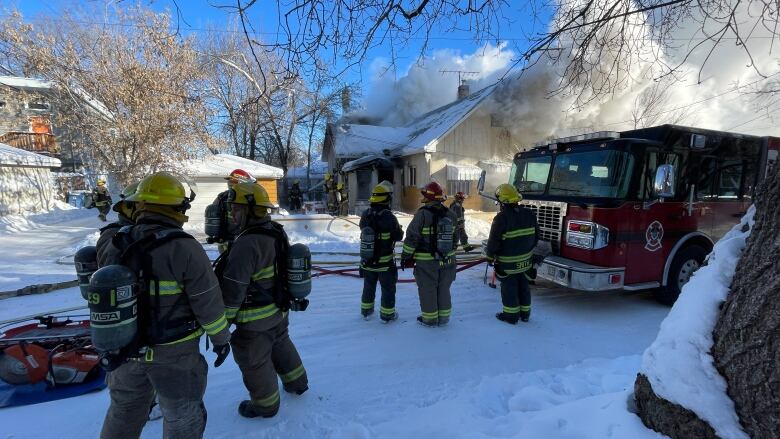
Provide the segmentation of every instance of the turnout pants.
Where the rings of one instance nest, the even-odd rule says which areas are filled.
[[[364,283],[361,301],[361,311],[364,316],[373,313],[377,282],[381,285],[381,291],[380,314],[389,318],[395,314],[395,307],[396,285],[398,277],[397,267],[393,266],[382,272],[371,271],[367,269],[362,269]]]
[[[468,245],[468,237],[466,233],[465,228],[461,226],[457,228],[455,232],[456,236],[456,242],[458,242],[462,245],[464,246]]]
[[[281,322],[266,330],[251,330],[239,324],[237,330],[233,334],[230,341],[233,351],[233,356],[241,371],[244,383],[250,395],[251,403],[261,409],[268,416],[273,416],[279,411],[280,399],[277,374],[282,381],[284,390],[292,393],[305,391],[308,387],[307,375],[298,352],[288,335],[288,319],[286,314]]]
[[[198,351],[179,355],[156,355],[152,362],[136,360],[129,361],[108,374],[108,381],[111,403],[105,418],[100,437],[104,439],[116,439],[139,438],[148,418],[151,405],[157,393],[164,420],[163,438],[201,438],[205,429],[207,413],[202,399],[206,388],[208,367],[204,358]]]
[[[456,265],[454,260],[449,263],[443,263],[439,261],[417,261],[414,271],[414,277],[417,284],[422,318],[425,323],[445,325],[449,322],[452,307],[451,300],[450,288],[456,276]]]
[[[530,316],[531,306],[531,297],[529,283],[525,273],[511,274],[499,278],[501,282],[501,293],[504,313],[526,319]]]

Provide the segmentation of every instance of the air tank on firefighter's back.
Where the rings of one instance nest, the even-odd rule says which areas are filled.
[[[453,239],[454,227],[452,219],[445,217],[439,219],[437,226],[437,250],[445,256],[454,249]]]
[[[205,221],[204,230],[210,241],[215,240],[221,237],[224,231],[222,229],[222,211],[219,204],[209,204],[205,210]]]
[[[368,226],[361,229],[360,242],[360,254],[361,260],[365,261],[369,261],[374,258],[375,250],[375,232],[373,228]]]
[[[298,243],[290,246],[288,257],[288,266],[287,264],[288,276],[289,290],[294,299],[303,299],[309,295],[311,291],[311,254],[309,249],[306,245]]]
[[[137,332],[137,294],[138,288],[136,275],[130,268],[120,265],[108,265],[97,270],[92,276],[90,281],[88,298],[90,313],[91,336],[93,344],[98,351],[105,352],[118,350],[127,346],[135,339]]]
[[[85,300],[88,300],[88,291],[90,279],[92,275],[97,269],[97,261],[96,246],[87,246],[78,250],[74,256],[74,263],[78,279],[80,291],[82,296]]]

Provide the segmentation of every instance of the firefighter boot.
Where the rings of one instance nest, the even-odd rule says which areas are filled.
[[[518,315],[514,314],[507,313],[501,312],[503,313],[496,313],[496,318],[501,321],[514,325],[517,324],[518,320],[519,320]]]
[[[240,415],[244,417],[250,418],[261,417],[266,418],[270,418],[274,416],[278,413],[279,409],[279,404],[269,407],[265,407],[255,404],[253,404],[251,400],[245,400],[240,403],[238,410]]]
[[[438,323],[437,319],[432,320],[428,320],[426,319],[421,315],[417,317],[417,322],[421,325],[427,327],[437,327]]]
[[[361,314],[363,319],[367,321],[368,320],[370,320],[374,312],[374,310],[372,309],[361,309]]]
[[[529,322],[530,315],[530,311],[520,311],[519,316],[521,321],[524,322]]]
[[[383,323],[388,323],[390,322],[398,319],[398,313],[396,312],[391,313],[393,314],[380,314],[380,318]]]

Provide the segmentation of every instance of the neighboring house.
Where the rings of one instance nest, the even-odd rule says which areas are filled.
[[[310,166],[307,179],[307,166],[288,168],[287,176],[282,180],[280,180],[280,184],[285,184],[290,188],[294,181],[298,180],[300,187],[306,195],[304,200],[315,201],[324,201],[324,187],[323,183],[325,174],[328,169],[327,163],[320,161],[313,161]],[[309,191],[310,188],[315,188],[311,191]]]
[[[351,123],[345,120],[328,125],[325,136],[323,156],[331,168],[342,171],[345,175],[350,197],[350,212],[357,213],[365,206],[373,186],[383,180],[390,180],[395,186],[394,208],[408,212],[416,210],[420,204],[419,188],[433,180],[442,185],[449,196],[461,190],[469,195],[464,207],[476,210],[495,210],[495,205],[477,195],[476,183],[483,169],[491,179],[508,181],[510,165],[501,163],[499,159],[513,149],[509,129],[501,126],[483,105],[496,86],[490,86],[423,115],[405,126],[391,127],[360,123]]]
[[[187,213],[190,223],[203,223],[205,210],[207,206],[213,202],[219,193],[227,190],[227,182],[225,178],[235,169],[243,169],[255,177],[266,190],[272,202],[278,203],[278,194],[277,190],[278,180],[283,177],[282,169],[267,165],[244,158],[228,154],[211,154],[202,159],[188,161],[183,164],[184,171],[191,176],[197,188],[196,197]]]
[[[53,179],[51,173],[51,168],[59,168],[61,164],[59,159],[23,150],[4,144],[0,142],[0,216],[25,212],[43,211],[51,208],[54,197]]]

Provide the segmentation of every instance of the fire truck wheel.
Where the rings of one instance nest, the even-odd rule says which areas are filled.
[[[683,286],[688,282],[691,276],[703,263],[707,254],[705,249],[697,245],[691,245],[682,249],[675,255],[670,267],[666,285],[654,290],[654,295],[657,300],[662,303],[671,306],[678,298]]]

